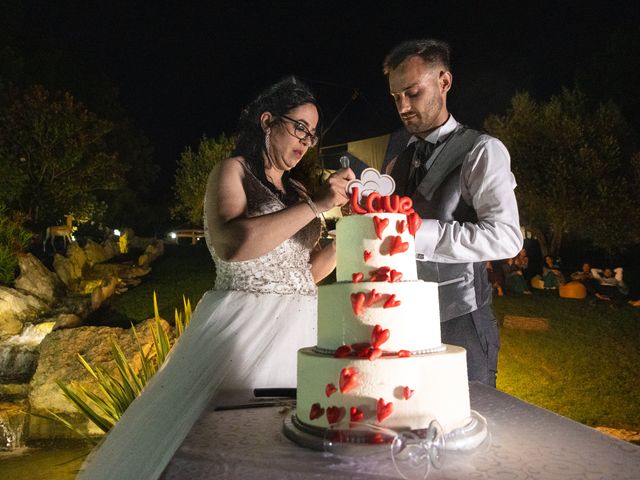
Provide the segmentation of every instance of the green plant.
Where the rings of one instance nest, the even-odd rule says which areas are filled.
[[[4,205],[0,204],[0,284],[8,285],[14,280],[16,271],[18,265],[17,254],[27,249],[31,238],[31,233],[24,229],[20,221],[10,218]]]
[[[518,93],[512,98],[511,107],[504,116],[490,115],[485,122],[485,129],[504,142],[511,156],[511,166],[518,184],[515,190],[521,222],[538,240],[543,254],[558,255],[563,239],[569,234],[582,239],[589,239],[594,245],[614,252],[625,244],[636,243],[640,237],[640,215],[633,201],[640,186],[640,154],[636,151],[630,130],[618,107],[611,102],[601,103],[595,98],[589,98],[580,89],[567,89],[545,101],[538,101],[527,93]]]
[[[102,209],[101,202],[105,192],[122,189],[128,165],[113,152],[105,142],[113,127],[112,122],[102,119],[87,109],[68,92],[50,92],[42,86],[35,85],[11,95],[6,107],[0,113],[0,171],[9,173],[9,185],[11,193],[6,200],[7,204],[30,214],[33,222],[40,224],[56,221],[61,212],[73,211],[79,218],[86,216],[96,220],[96,213]]]
[[[231,156],[235,145],[235,137],[226,137],[223,133],[216,140],[205,136],[202,137],[196,151],[188,147],[181,153],[176,172],[174,189],[175,197],[175,204],[171,209],[172,217],[185,219],[197,226],[202,223],[203,209],[203,200],[209,175],[214,166],[221,161]]]
[[[153,346],[148,352],[144,351],[136,330],[132,325],[132,331],[135,337],[140,357],[140,366],[136,367],[132,361],[128,361],[119,344],[112,339],[112,355],[116,365],[116,373],[111,373],[100,367],[93,367],[78,353],[79,361],[97,382],[100,394],[96,394],[82,386],[67,385],[60,381],[56,381],[65,397],[72,402],[76,409],[105,433],[118,421],[126,409],[141,392],[150,379],[160,368],[172,347],[171,336],[161,327],[156,295],[154,291],[154,313],[155,323],[151,328],[153,340]],[[175,311],[175,342],[179,338],[190,321],[192,312],[190,301],[183,296],[183,312]],[[83,436],[71,423],[53,412],[49,411],[50,416],[75,432]]]

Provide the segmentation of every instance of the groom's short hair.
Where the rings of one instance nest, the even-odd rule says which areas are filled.
[[[385,75],[389,75],[390,71],[395,69],[408,58],[414,56],[419,56],[428,65],[440,64],[450,71],[450,46],[445,41],[434,39],[419,39],[415,40],[404,41],[393,48],[387,55],[383,63],[383,71]]]

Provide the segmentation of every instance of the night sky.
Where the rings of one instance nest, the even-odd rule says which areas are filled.
[[[155,159],[169,176],[177,158],[187,145],[196,146],[201,135],[215,136],[234,131],[240,109],[265,86],[288,74],[298,74],[314,88],[322,105],[326,128],[342,109],[346,109],[325,137],[325,145],[390,132],[400,126],[381,71],[381,61],[388,50],[401,40],[422,37],[445,38],[452,45],[454,86],[449,98],[450,110],[458,120],[478,128],[489,113],[504,113],[514,92],[526,89],[542,99],[560,91],[561,86],[571,86],[577,69],[587,69],[595,52],[607,43],[616,31],[639,32],[640,7],[634,2],[498,2],[451,1],[447,2],[361,2],[342,5],[331,2],[227,2],[47,1],[27,0],[18,29],[26,42],[45,42],[70,54],[81,66],[99,70],[118,86],[120,101],[132,119],[154,144]],[[356,100],[350,100],[355,90],[360,93]]]

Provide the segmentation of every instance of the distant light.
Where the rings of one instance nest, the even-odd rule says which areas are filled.
[[[114,235],[119,237],[121,234],[121,233],[119,229],[114,229],[113,232]]]
[[[169,236],[171,239],[175,239],[177,238],[177,234],[175,232],[171,232],[170,234],[169,232]]]

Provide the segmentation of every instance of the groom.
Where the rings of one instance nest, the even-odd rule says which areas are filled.
[[[442,339],[444,343],[462,346],[466,349],[469,381],[475,380],[495,387],[499,338],[497,323],[491,307],[491,287],[488,282],[485,261],[515,257],[523,244],[514,189],[517,184],[510,170],[510,154],[499,140],[459,124],[447,110],[447,95],[452,85],[449,45],[439,40],[416,40],[398,44],[386,57],[383,68],[388,79],[390,91],[405,129],[394,136],[388,147],[384,168],[396,181],[396,193],[412,197],[415,209],[424,221],[415,238],[419,278],[425,281],[439,282],[439,290]]]

